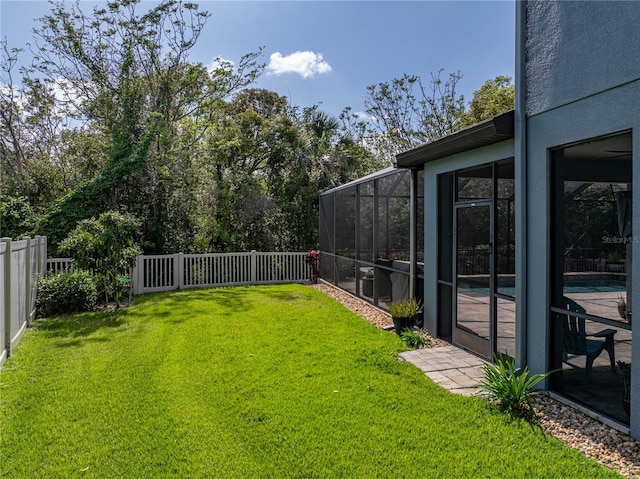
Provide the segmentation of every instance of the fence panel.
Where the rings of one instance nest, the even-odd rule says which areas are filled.
[[[177,260],[177,255],[144,255],[138,257],[137,274],[134,274],[134,280],[141,281],[139,286],[134,285],[134,291],[139,293],[168,291],[169,290],[178,289],[178,283],[176,282]]]
[[[187,288],[200,287],[206,287],[247,284],[251,282],[250,269],[251,257],[251,253],[210,253],[208,254],[187,254],[183,255],[183,273],[181,287]]]
[[[30,326],[36,315],[36,302],[38,279],[41,264],[40,257],[41,248],[38,240],[31,240],[29,245],[28,258],[28,282],[27,287],[28,291],[27,316],[27,326]]]
[[[310,281],[310,269],[305,260],[307,252],[252,252],[237,253],[179,254],[167,255],[140,255],[133,276],[133,288],[134,294],[157,292],[186,288],[278,283]],[[47,270],[53,274],[70,270],[73,260],[66,258],[56,258],[46,260]]]
[[[11,274],[10,293],[10,349],[15,346],[19,340],[26,327],[26,297],[27,293],[26,289],[27,277],[26,252],[27,244],[26,240],[11,242],[10,276]]]
[[[69,258],[47,258],[46,261],[46,273],[54,275],[70,271],[73,266],[73,259]]]
[[[262,253],[253,251],[240,253],[178,254],[170,255],[144,255],[139,257],[134,276],[134,293],[138,294],[186,288],[226,286],[249,284],[261,284],[308,281],[310,276],[308,266],[305,262],[306,252]]]
[[[25,330],[30,325],[36,314],[35,310],[38,278],[43,272],[45,264],[43,260],[46,256],[46,238],[37,236],[33,239],[26,237],[22,240],[14,241],[9,238],[1,238],[0,247],[0,365],[11,354],[11,350],[16,346]]]
[[[298,253],[284,252],[276,253],[270,252],[268,253],[257,253],[257,263],[255,283],[261,284],[291,282],[301,282],[308,281],[310,276],[308,266],[305,262],[306,253]]]
[[[8,260],[9,251],[7,247],[8,243],[4,242],[0,242],[0,364],[2,364],[6,358],[8,353],[5,328],[6,319],[6,315],[9,311],[8,307],[6,307],[8,303],[10,295],[7,291],[5,277],[5,265]]]

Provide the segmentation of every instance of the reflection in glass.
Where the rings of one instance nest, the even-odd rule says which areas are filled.
[[[505,353],[512,358],[516,358],[515,349],[515,301],[500,298],[496,298],[497,326],[497,336],[496,351],[499,353]]]
[[[595,410],[624,423],[630,420],[621,406],[622,380],[613,359],[630,363],[631,358],[631,244],[633,240],[630,217],[632,178],[631,133],[599,138],[552,151],[553,188],[551,245],[553,254],[551,292],[553,315],[551,346],[551,368],[563,370],[561,374],[554,374],[551,379],[553,388]],[[568,310],[574,313],[560,313],[559,310]],[[619,307],[621,299],[625,304]]]
[[[607,350],[603,349],[593,362],[589,376],[587,376],[587,357],[583,354],[575,354],[576,350],[567,352],[566,347],[567,340],[565,339],[561,355],[562,361],[561,372],[553,374],[554,388],[572,399],[604,413],[608,416],[623,423],[628,423],[629,417],[624,409],[622,400],[623,384],[619,370],[612,371],[611,360]],[[616,359],[630,364],[631,352],[631,330],[613,327],[593,321],[585,320],[584,328],[593,347],[597,347],[606,341],[606,336],[611,336]],[[554,320],[558,322],[558,329],[562,330],[566,327],[567,315],[557,314]]]
[[[615,320],[626,319],[625,315],[619,315],[617,305],[620,297],[627,298],[627,280],[626,267],[627,253],[631,253],[630,245],[625,244],[626,240],[619,228],[618,217],[622,206],[616,198],[618,192],[627,192],[627,183],[564,181],[564,267],[562,287],[562,295],[576,301],[583,306],[588,314]]]
[[[515,211],[514,204],[515,196],[514,171],[513,162],[497,164],[496,218],[496,271],[497,277],[496,292],[504,295],[515,296]]]
[[[462,171],[457,174],[457,186],[456,197],[458,202],[467,201],[476,201],[486,199],[491,199],[493,195],[493,169],[491,164],[483,167]]]
[[[337,194],[335,207],[336,211],[335,226],[336,248],[336,254],[347,257],[355,258],[355,241],[356,195],[355,186],[339,190]]]
[[[359,204],[360,226],[360,244],[359,259],[370,262],[374,261],[373,252],[373,237],[374,227],[373,223],[374,217],[374,193],[373,180],[360,185],[359,190]]]
[[[355,261],[341,257],[336,257],[336,270],[338,278],[338,287],[355,294],[356,280],[356,265]]]
[[[456,323],[457,327],[489,340],[490,334],[490,206],[476,206],[456,209],[457,221],[456,231],[457,237],[457,308]]]

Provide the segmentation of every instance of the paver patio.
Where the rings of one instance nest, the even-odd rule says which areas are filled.
[[[482,366],[486,362],[478,357],[462,349],[451,345],[440,347],[426,348],[399,353],[400,357],[418,367],[435,383],[454,393],[469,396],[475,394],[478,386],[483,377]]]

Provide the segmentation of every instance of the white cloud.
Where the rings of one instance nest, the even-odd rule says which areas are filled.
[[[353,112],[353,116],[359,120],[364,121],[376,121],[376,118],[363,111]]]
[[[305,78],[310,78],[318,74],[329,73],[332,69],[328,62],[326,62],[321,54],[310,51],[297,51],[284,57],[280,52],[273,53],[270,57],[270,61],[267,67],[267,73],[277,75],[281,75],[287,73],[296,73]]]
[[[207,66],[207,70],[211,73],[215,72],[217,70],[231,70],[235,67],[235,63],[233,61],[225,59],[219,55]]]

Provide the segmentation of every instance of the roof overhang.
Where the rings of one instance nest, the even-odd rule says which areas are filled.
[[[434,141],[396,155],[396,167],[401,168],[407,168],[416,167],[432,161],[510,139],[514,137],[514,110],[508,112],[468,127]]]

